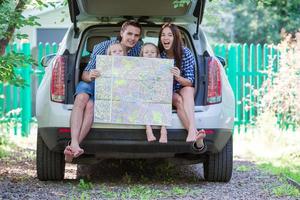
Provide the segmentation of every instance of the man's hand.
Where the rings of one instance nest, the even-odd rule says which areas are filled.
[[[101,73],[100,70],[92,69],[91,69],[89,73],[89,77],[90,81],[96,80],[94,79],[100,77]]]

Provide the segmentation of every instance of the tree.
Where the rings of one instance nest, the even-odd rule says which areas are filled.
[[[206,7],[204,22],[203,27],[207,29],[210,33],[210,36],[215,40],[219,42],[237,42],[244,43],[242,42],[259,43],[278,43],[280,40],[280,33],[283,28],[288,32],[295,32],[299,29],[300,9],[300,0],[252,0],[248,1],[238,0],[229,0],[225,1],[215,0],[209,0]],[[179,7],[189,3],[191,0],[173,0],[174,4]]]
[[[36,21],[37,17],[31,16],[26,18],[21,14],[26,8],[35,6],[39,8],[52,6],[53,7],[64,5],[66,4],[66,1],[49,1],[46,3],[40,0],[33,1],[31,0],[0,0],[0,63],[0,71],[1,69],[0,78],[0,82],[8,82],[19,86],[23,84],[23,80],[18,76],[14,73],[14,68],[18,66],[23,66],[27,64],[32,64],[34,61],[24,55],[19,53],[11,52],[6,54],[5,50],[10,41],[15,38],[22,39],[27,38],[27,35],[22,34],[18,34],[14,35],[16,29],[26,26],[36,26],[40,25]]]
[[[249,1],[233,0],[235,5],[234,14],[235,18],[234,23],[234,42],[246,42],[244,41],[255,43],[277,43],[281,40],[280,33],[283,29],[291,33],[295,33],[299,29],[300,9],[300,1],[296,0],[265,0]]]

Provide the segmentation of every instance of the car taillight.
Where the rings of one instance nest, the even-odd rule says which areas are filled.
[[[221,102],[222,100],[221,73],[221,65],[216,59],[216,58],[211,57],[208,62],[208,87],[207,100],[207,104],[216,104]]]
[[[64,102],[65,98],[65,75],[65,58],[62,56],[57,56],[54,61],[54,63],[52,71],[51,90],[51,100],[57,102]]]

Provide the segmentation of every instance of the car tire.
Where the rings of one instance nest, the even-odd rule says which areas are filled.
[[[63,154],[61,153],[54,152],[49,150],[47,146],[44,142],[40,135],[38,133],[37,140],[37,160],[36,158],[37,175],[38,179],[42,181],[53,180],[63,180],[64,176],[65,168],[65,163]]]
[[[204,176],[205,180],[215,182],[229,182],[231,178],[232,174],[233,158],[233,152],[232,135],[221,152],[214,154],[209,154],[203,164],[204,172]]]

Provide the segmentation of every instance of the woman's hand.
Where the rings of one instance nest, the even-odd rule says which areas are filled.
[[[174,76],[176,80],[180,78],[180,69],[176,67],[172,67],[171,70],[171,72]]]
[[[100,77],[101,73],[100,70],[92,69],[91,69],[89,73],[89,78],[91,81],[96,80],[94,79]]]

